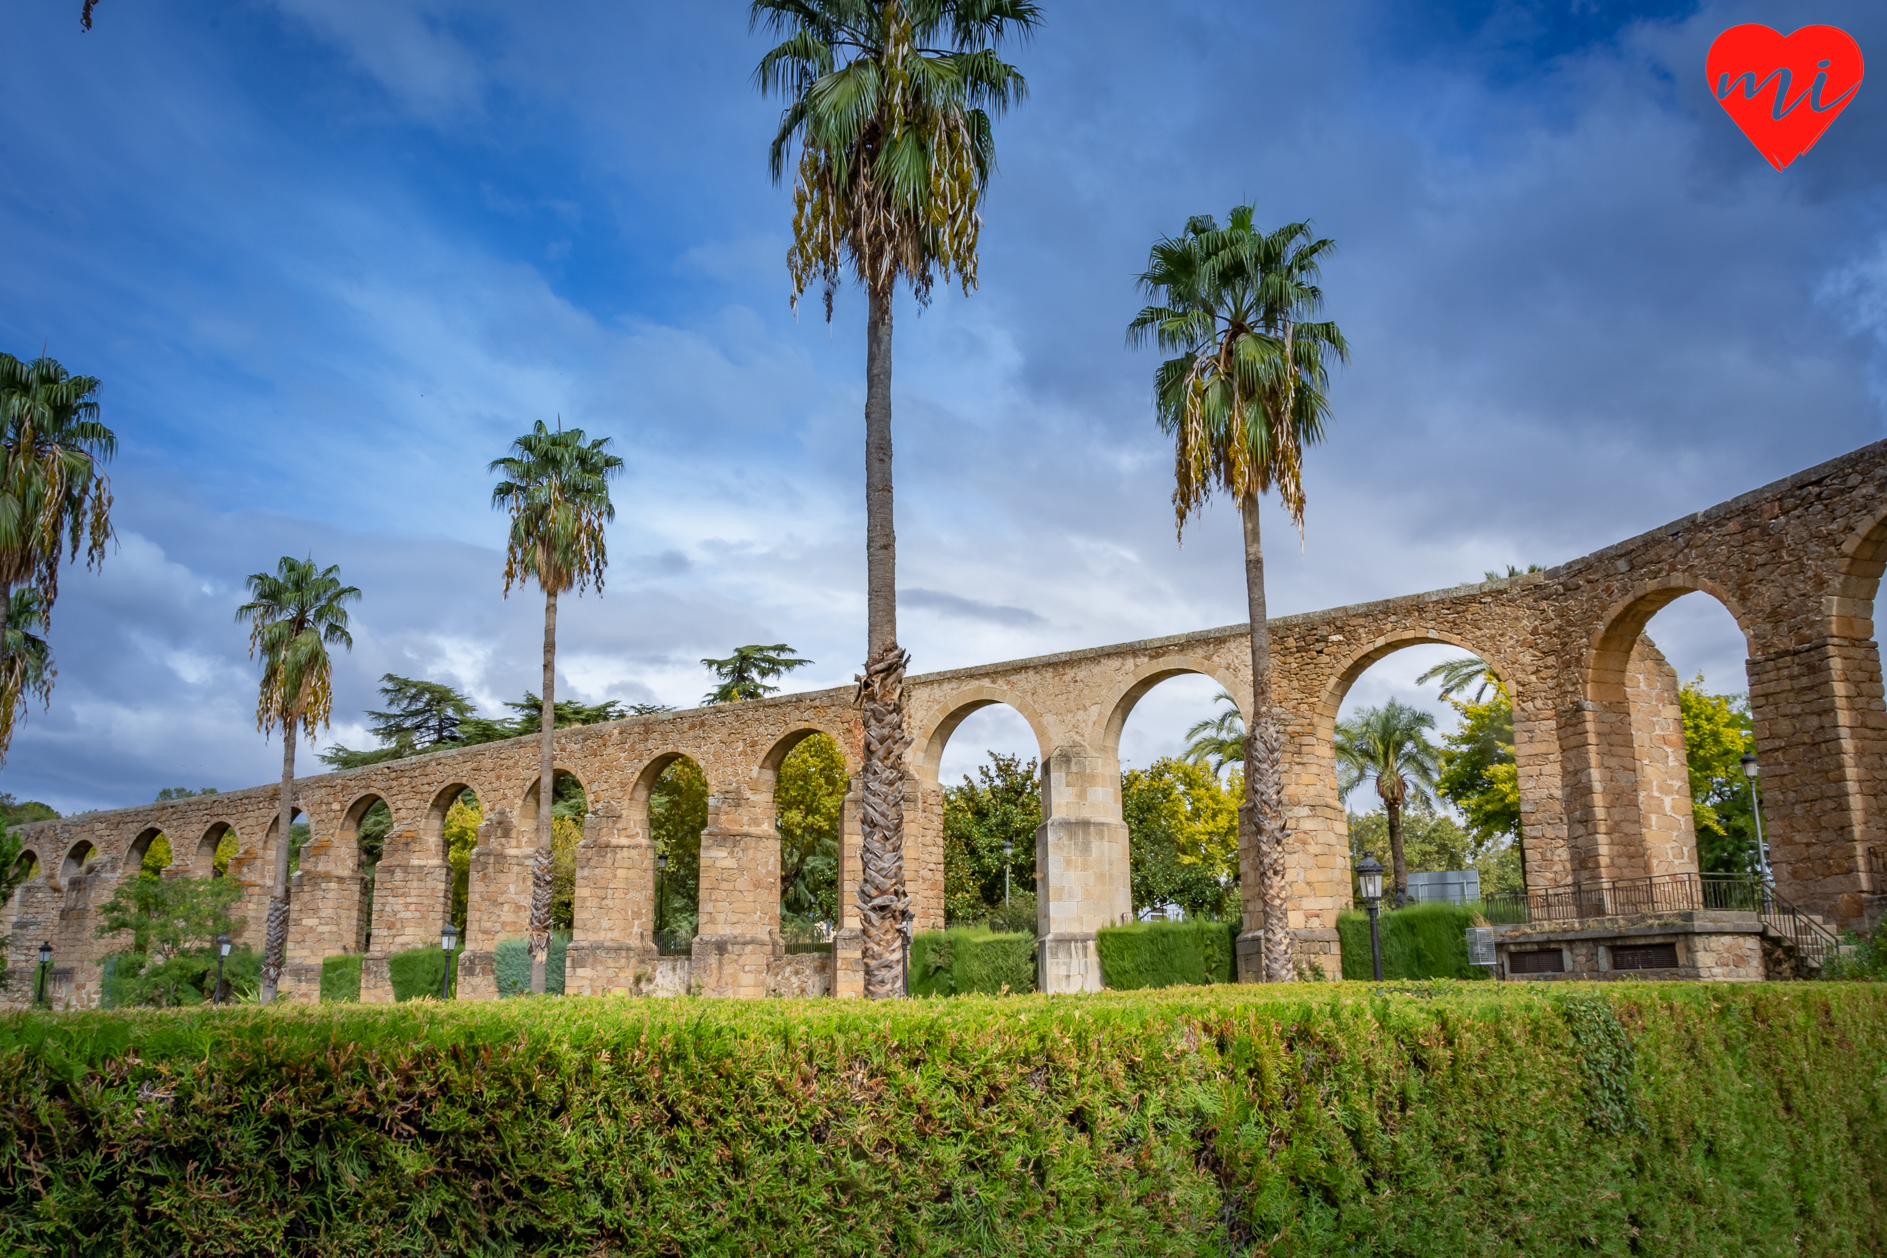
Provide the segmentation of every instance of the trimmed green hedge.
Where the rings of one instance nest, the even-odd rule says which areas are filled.
[[[530,994],[532,964],[527,940],[522,937],[499,940],[494,952],[494,971],[499,998],[506,998]],[[565,991],[567,949],[571,936],[567,931],[553,930],[546,958],[546,995],[563,995]]]
[[[1028,933],[994,934],[986,926],[972,926],[914,935],[909,960],[910,993],[914,996],[944,996],[962,994],[1003,995],[1030,993],[1036,990],[1035,950],[1037,937]]]
[[[358,1002],[360,998],[362,958],[359,954],[345,954],[323,958],[320,983],[320,1000],[325,1003],[340,1002]]]
[[[1887,1251],[1887,984],[1442,985],[1229,985],[1126,994],[900,1002],[624,998],[6,1015],[0,1018],[0,1252],[24,1255],[299,1254],[766,1255],[1222,1255],[1828,1256]]]
[[[1472,907],[1441,902],[1427,902],[1379,914],[1379,929],[1384,978],[1417,980],[1436,978],[1483,980],[1491,977],[1486,968],[1469,965],[1465,929],[1476,924],[1479,915]],[[1368,917],[1366,911],[1348,910],[1338,915],[1344,979],[1369,980],[1373,977]]]
[[[1126,990],[1232,982],[1238,925],[1204,920],[1176,922],[1147,922],[1100,929],[1096,938],[1105,984],[1109,989]]]
[[[396,1002],[428,997],[439,998],[445,971],[447,954],[440,948],[423,946],[392,954],[388,960],[390,981]],[[463,949],[456,949],[450,954],[452,974],[448,991],[456,993],[457,963]]]

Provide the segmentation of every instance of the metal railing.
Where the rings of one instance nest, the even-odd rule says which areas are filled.
[[[1749,874],[1682,873],[1634,879],[1610,880],[1539,891],[1497,894],[1483,898],[1481,911],[1490,924],[1520,924],[1654,913],[1719,910],[1755,913],[1794,947],[1799,958],[1815,969],[1840,946],[1837,937],[1778,895],[1773,884]]]

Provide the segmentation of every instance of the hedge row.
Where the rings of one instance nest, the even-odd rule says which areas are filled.
[[[1176,922],[1147,922],[1100,929],[1096,939],[1105,984],[1109,989],[1127,990],[1233,982],[1238,925],[1202,920]]]
[[[320,982],[320,1000],[325,1003],[359,1002],[362,982],[362,956],[358,954],[344,954],[323,958]]]
[[[909,983],[912,996],[944,996],[962,994],[999,995],[1033,993],[1036,989],[1036,937],[1029,933],[995,934],[982,925],[916,935],[912,940],[909,961]]]
[[[1492,978],[1486,968],[1469,965],[1465,929],[1481,921],[1473,907],[1443,902],[1426,902],[1379,914],[1378,923],[1384,978],[1416,980],[1438,978],[1481,980]],[[1339,913],[1338,920],[1344,979],[1370,980],[1373,976],[1368,914],[1364,911],[1350,910]]]
[[[528,994],[531,990],[532,965],[527,938],[511,938],[498,941],[494,954],[494,971],[499,998],[506,998]],[[563,995],[565,990],[567,948],[572,935],[566,931],[553,931],[546,958],[546,994]]]
[[[390,982],[396,1003],[426,997],[440,998],[443,981],[448,995],[456,991],[458,961],[463,949],[456,949],[448,955],[442,948],[424,946],[392,954],[388,959]]]
[[[0,1019],[0,1252],[29,1255],[263,1254],[1114,1255],[1849,1255],[1887,1251],[1887,986],[1867,984],[1223,986],[1146,993],[889,1003],[624,998],[10,1015]]]

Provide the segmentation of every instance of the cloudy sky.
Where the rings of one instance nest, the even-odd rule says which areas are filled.
[[[112,473],[119,543],[99,572],[67,575],[54,622],[59,688],[16,737],[0,788],[68,811],[145,802],[163,785],[238,787],[271,779],[280,753],[252,728],[256,674],[233,616],[245,575],[309,554],[362,588],[353,652],[338,661],[333,738],[361,746],[375,679],[389,671],[458,684],[489,709],[534,685],[541,603],[502,593],[501,534],[484,465],[538,418],[613,436],[624,458],[607,591],[563,612],[560,693],[690,705],[707,687],[699,659],[747,642],[789,642],[818,662],[796,678],[810,689],[848,681],[863,651],[862,300],[845,291],[833,322],[787,307],[788,195],[768,182],[763,155],[779,112],[749,82],[764,45],[733,0],[680,5],[427,0],[102,0],[95,31],[80,33],[77,0],[7,7],[8,74],[1,76],[0,348],[102,377],[104,415],[122,442]],[[1218,509],[1174,543],[1168,453],[1151,420],[1152,356],[1123,346],[1149,244],[1193,215],[1251,202],[1266,224],[1306,218],[1341,247],[1324,285],[1355,359],[1334,385],[1331,438],[1310,461],[1305,545],[1271,519],[1271,607],[1282,614],[1455,584],[1507,563],[1557,563],[1879,438],[1887,379],[1886,93],[1866,86],[1817,147],[1783,174],[1772,170],[1708,95],[1702,64],[1712,37],[1737,22],[1840,24],[1870,53],[1887,44],[1887,13],[1868,3],[1674,4],[1047,0],[1039,36],[1013,51],[1031,94],[996,130],[1001,169],[987,203],[980,291],[898,308],[895,386],[902,634],[922,671],[1228,624],[1244,618],[1235,513]],[[1693,594],[1652,626],[1680,669],[1741,690],[1741,643],[1725,612]],[[1210,705],[1211,684],[1179,680],[1153,693],[1128,730],[1127,757],[1144,764]],[[1407,695],[1427,657],[1406,651],[1364,677],[1355,700]],[[953,768],[1018,739],[995,708],[952,742]]]

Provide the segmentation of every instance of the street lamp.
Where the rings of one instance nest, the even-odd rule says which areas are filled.
[[[225,933],[219,935],[215,940],[218,951],[216,984],[213,1000],[213,1005],[220,1005],[222,1001],[224,965],[232,946],[232,939]]]
[[[447,921],[441,929],[441,945],[445,963],[442,974],[441,1000],[448,999],[452,966],[452,954],[456,944],[458,932],[452,922]]]
[[[1382,891],[1383,866],[1367,851],[1362,860],[1356,867],[1359,889],[1359,897],[1363,901],[1369,916],[1373,974],[1375,981],[1382,981],[1382,969],[1378,919],[1378,912]]]
[[[1755,820],[1759,871],[1765,883],[1771,881],[1772,875],[1763,827],[1760,801],[1757,792],[1759,766],[1756,756],[1746,753],[1739,759],[1748,784],[1753,816]]]
[[[45,985],[53,950],[50,942],[43,942],[39,948],[39,957],[40,967],[37,1003],[42,1005],[46,1003]]]
[[[656,862],[658,877],[658,889],[656,909],[656,928],[658,951],[665,928],[665,873],[669,858],[667,852],[664,850],[657,853]]]
[[[1011,868],[1013,860],[1013,837],[1005,837],[1003,848],[1005,859],[1005,908],[1009,907],[1011,890]]]

